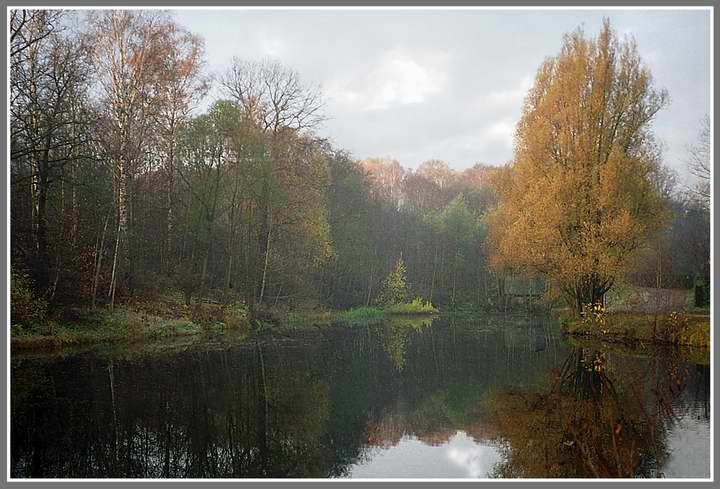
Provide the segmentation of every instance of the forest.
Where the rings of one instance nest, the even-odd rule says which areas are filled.
[[[332,124],[320,88],[305,83],[300,73],[272,59],[236,59],[220,73],[208,72],[203,39],[179,25],[170,13],[159,11],[98,11],[12,10],[10,22],[10,193],[12,322],[21,332],[68,308],[112,308],[137,301],[180,295],[185,303],[245,304],[253,315],[264,309],[340,310],[419,298],[444,310],[462,307],[491,311],[513,308],[517,277],[542,278],[544,305],[564,301],[580,310],[586,304],[600,302],[613,286],[689,289],[710,283],[710,120],[699,121],[697,142],[687,149],[687,166],[700,183],[688,186],[663,162],[660,144],[652,138],[651,120],[667,103],[668,93],[656,88],[634,45],[617,39],[607,21],[597,39],[578,31],[565,36],[561,53],[540,67],[516,130],[515,157],[511,162],[480,162],[465,170],[453,170],[452,163],[430,158],[414,170],[386,157],[359,159],[320,136],[322,124]],[[386,298],[393,270],[400,279],[399,297]]]

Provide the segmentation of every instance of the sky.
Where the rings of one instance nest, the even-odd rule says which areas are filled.
[[[686,178],[687,146],[696,141],[701,117],[711,113],[710,54],[710,11],[695,10],[602,10],[176,10],[175,20],[205,39],[208,69],[218,75],[228,68],[232,58],[277,60],[297,71],[306,84],[320,87],[325,103],[324,112],[327,119],[317,132],[338,147],[350,151],[355,158],[386,157],[397,159],[404,167],[413,168],[431,158],[445,161],[458,171],[480,162],[498,166],[512,159],[514,127],[521,114],[523,100],[543,59],[559,53],[563,34],[582,26],[588,36],[598,34],[604,16],[621,36],[634,36],[641,56],[653,74],[657,87],[669,90],[671,104],[657,116],[654,125],[656,137],[663,143],[665,162]]]

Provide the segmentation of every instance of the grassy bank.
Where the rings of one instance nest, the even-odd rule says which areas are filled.
[[[295,329],[311,326],[328,326],[332,324],[350,327],[363,326],[378,323],[393,317],[402,316],[419,316],[436,314],[440,311],[429,302],[424,302],[418,298],[409,303],[395,304],[382,307],[362,307],[337,311],[319,311],[315,310],[303,311],[290,311],[280,315],[276,311],[270,312],[271,322]]]
[[[229,330],[244,330],[249,332],[250,326],[247,307],[241,304],[226,305],[203,303],[188,305],[177,302],[153,301],[142,301],[119,306],[113,309],[103,308],[94,309],[84,308],[75,308],[62,310],[42,324],[26,326],[13,325],[11,343],[13,349],[49,348],[101,343],[128,343],[144,341],[154,341],[172,337],[219,334]]]
[[[340,324],[349,326],[360,325],[381,321],[389,317],[396,316],[431,315],[440,312],[429,302],[424,302],[418,298],[409,303],[395,304],[386,306],[381,308],[371,307],[364,307],[342,311],[338,311],[334,316],[335,321]]]
[[[285,329],[295,331],[332,325],[353,327],[381,322],[391,317],[428,315],[439,312],[429,303],[424,303],[418,299],[410,303],[393,305],[382,308],[359,308],[343,311],[310,310],[286,311],[270,308],[263,309],[257,313],[257,317],[251,318],[247,306],[239,303],[234,304],[198,303],[187,305],[177,298],[172,297],[151,301],[138,301],[108,309],[71,308],[60,311],[40,324],[28,326],[13,325],[11,341],[13,350],[47,349],[96,344],[155,342],[177,337],[206,336],[221,335],[231,331],[248,334],[270,328]]]
[[[561,330],[564,334],[593,337],[605,341],[629,345],[646,344],[666,344],[704,348],[708,348],[710,344],[710,319],[709,315],[672,312],[668,314],[650,314],[623,312],[608,313],[602,312],[592,313],[588,312],[585,317],[577,318],[566,316],[561,318]]]

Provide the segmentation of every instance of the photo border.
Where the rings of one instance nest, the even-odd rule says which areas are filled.
[[[349,483],[365,485],[406,484],[422,483],[425,488],[427,484],[442,487],[449,482],[456,483],[478,483],[478,480],[449,479],[341,479],[171,479],[111,479],[9,479],[9,433],[10,421],[9,386],[10,379],[9,358],[10,353],[9,270],[10,235],[9,206],[10,199],[9,184],[9,141],[6,137],[3,149],[6,156],[6,169],[2,177],[2,184],[6,191],[3,210],[6,217],[3,263],[6,274],[3,298],[6,314],[6,333],[4,337],[4,357],[3,366],[6,382],[3,398],[7,416],[3,431],[6,442],[6,454],[2,462],[6,479],[3,483],[9,485],[22,484],[26,487],[44,486],[46,482],[51,482],[61,488],[74,488],[81,484],[118,487],[142,487],[156,483],[211,484],[227,485],[240,483],[244,487],[265,487],[290,483],[310,487],[319,483],[332,485]],[[548,488],[565,483],[600,487],[652,482],[683,485],[690,481],[696,484],[711,484],[714,479],[715,457],[714,420],[717,414],[714,402],[714,391],[718,380],[715,374],[717,367],[713,359],[718,341],[714,333],[714,324],[711,324],[711,460],[711,479],[635,480],[531,479],[481,480],[480,484],[501,485],[524,485],[529,483],[542,488]],[[405,9],[416,7],[429,10],[464,9],[468,8],[521,10],[542,9],[595,9],[599,10],[628,9],[622,0],[595,2],[585,5],[567,1],[543,2],[517,1],[508,6],[492,2],[472,2],[454,1],[452,6],[438,6],[426,1],[395,1],[391,9]],[[9,79],[7,54],[9,39],[9,8],[157,8],[194,7],[191,0],[155,1],[149,6],[140,1],[119,0],[108,3],[79,0],[72,3],[40,1],[25,6],[16,1],[6,7],[3,12],[6,29],[3,67],[6,83],[6,89],[9,93]],[[328,1],[294,1],[250,2],[242,3],[216,0],[212,6],[196,7],[200,9],[219,8],[239,8],[292,10],[298,8],[321,9],[365,9],[388,8],[379,0],[355,3],[351,6],[340,7]],[[681,5],[676,2],[659,2],[635,1],[630,8],[677,9],[710,8],[711,106],[713,110],[711,120],[711,162],[714,162],[714,122],[716,114],[714,99],[715,52],[714,47],[714,7],[717,1],[686,1]],[[711,186],[711,267],[713,271],[711,290],[711,322],[714,318],[714,305],[720,296],[716,287],[718,274],[713,265],[716,250],[714,236],[716,216],[712,205],[716,178],[713,171]],[[8,96],[2,101],[6,116],[5,134],[9,134],[9,117]]]

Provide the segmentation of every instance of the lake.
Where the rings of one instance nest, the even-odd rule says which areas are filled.
[[[640,353],[590,342],[563,339],[554,320],[543,317],[490,316],[476,319],[398,319],[374,326],[310,328],[298,333],[265,332],[251,338],[222,337],[167,346],[98,348],[65,354],[42,355],[14,354],[11,361],[11,476],[16,477],[180,478],[341,477],[365,478],[608,477],[710,477],[710,368],[705,355],[661,349]]]

